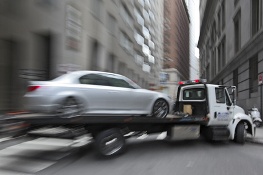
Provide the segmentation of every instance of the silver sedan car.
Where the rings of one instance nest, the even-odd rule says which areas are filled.
[[[165,118],[171,108],[171,99],[165,94],[140,88],[136,83],[121,75],[106,72],[92,71],[76,71],[61,76],[51,81],[31,81],[28,87],[28,91],[25,95],[26,103],[26,109],[32,112],[48,113],[65,115],[65,116],[75,114],[106,115],[136,115],[151,116],[159,118]]]

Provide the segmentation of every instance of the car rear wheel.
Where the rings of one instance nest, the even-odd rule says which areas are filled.
[[[159,99],[154,103],[153,110],[153,117],[160,118],[164,118],[168,115],[169,109],[168,103],[163,99]]]
[[[68,98],[62,102],[62,103],[57,111],[58,114],[64,117],[69,117],[77,115],[81,113],[82,111],[82,107],[83,109],[82,105],[74,98],[70,97]]]

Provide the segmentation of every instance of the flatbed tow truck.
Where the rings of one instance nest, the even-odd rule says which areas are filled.
[[[167,132],[166,140],[195,139],[202,135],[209,140],[217,141],[234,140],[239,143],[243,144],[247,133],[255,136],[255,128],[250,117],[244,113],[244,110],[235,104],[235,86],[228,87],[219,85],[206,84],[205,82],[195,80],[191,81],[182,82],[178,89],[177,97],[173,112],[165,118],[158,118],[141,116],[121,115],[86,115],[88,114],[65,116],[29,113],[10,113],[5,115],[0,121],[2,128],[0,133],[10,133],[11,130],[16,135],[24,135],[37,128],[50,127],[63,127],[68,128],[70,132],[66,134],[53,134],[44,136],[65,138],[68,137],[78,137],[83,134],[90,134],[94,140],[95,147],[100,154],[104,156],[112,156],[120,153],[124,151],[126,138],[134,136],[143,132],[150,134],[154,133]],[[230,87],[233,98],[230,97],[229,89]],[[134,134],[129,135],[130,132]]]

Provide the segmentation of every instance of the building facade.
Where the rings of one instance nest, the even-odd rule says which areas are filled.
[[[190,57],[189,50],[189,44],[190,40],[189,33],[189,24],[190,20],[186,3],[184,0],[164,0],[164,47],[163,45],[164,53],[163,70],[161,74],[161,91],[167,94],[174,99],[176,98],[176,93],[179,81],[181,80],[185,80],[189,79],[190,66],[189,55]]]
[[[39,80],[49,80],[67,72],[75,70],[95,70],[112,72],[121,74],[128,77],[144,88],[148,88],[150,84],[159,84],[159,73],[162,67],[163,49],[163,0],[131,0],[127,1],[121,0],[90,0],[86,1],[64,0],[53,1],[49,0],[21,1],[17,2],[6,0],[0,2],[0,48],[1,67],[0,104],[0,111],[22,108],[23,104],[22,97],[26,91],[28,81]]]
[[[174,0],[176,1],[168,0],[164,0],[164,58],[163,67],[164,69],[169,68],[174,68],[178,70],[181,74],[181,79],[189,79],[189,25],[190,19],[189,21],[189,16],[186,4],[184,0]]]
[[[201,25],[200,36],[198,46],[200,50],[200,73],[202,78],[206,78],[208,82],[225,85],[235,85],[237,88],[237,104],[246,109],[250,108],[254,106],[259,108],[262,113],[262,86],[259,85],[259,79],[263,72],[263,50],[262,5],[263,5],[261,0],[220,0],[216,1],[202,0],[200,2],[200,15]]]

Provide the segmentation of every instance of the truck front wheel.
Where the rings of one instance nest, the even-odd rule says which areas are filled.
[[[241,122],[236,126],[235,137],[235,141],[238,143],[243,144],[245,143],[246,131],[245,126],[243,122]]]
[[[120,153],[124,150],[125,143],[125,139],[121,133],[118,129],[109,129],[101,132],[96,135],[95,140],[96,147],[99,152],[102,156],[111,156],[116,155]]]

